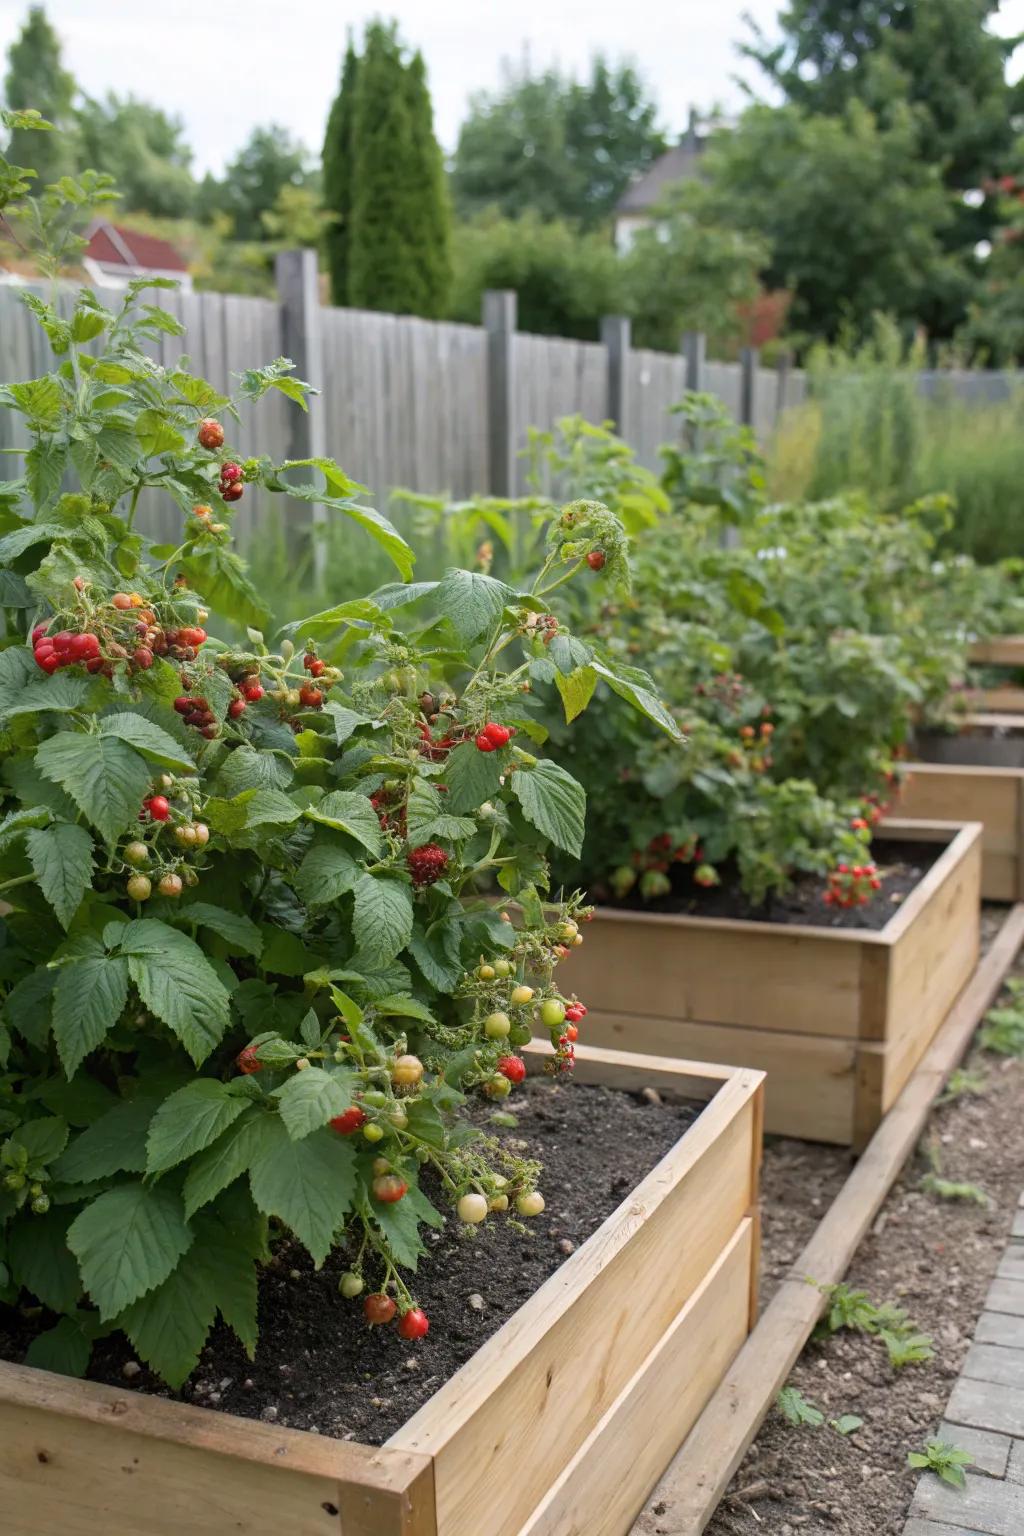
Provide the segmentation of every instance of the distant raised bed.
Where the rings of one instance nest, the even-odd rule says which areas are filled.
[[[598,908],[585,945],[566,962],[566,981],[587,1001],[586,1037],[597,1045],[751,1065],[767,1072],[766,1129],[787,1135],[863,1147],[913,1070],[975,965],[978,956],[982,826],[894,819],[885,828],[890,837],[942,845],[935,862],[880,931]]]
[[[914,748],[916,756],[923,762],[1010,768],[1024,768],[1024,716],[1010,712],[979,712],[965,715],[959,722],[957,730],[921,729],[915,733]]]
[[[984,900],[1009,902],[1024,899],[1024,769],[948,763],[910,763],[897,800],[898,815],[903,818],[946,821],[977,821],[983,823],[981,895]]]
[[[1003,635],[977,641],[970,646],[967,659],[973,664],[982,665],[1024,667],[1024,635]]]
[[[761,1143],[762,1076],[760,1072],[580,1048],[577,1071],[583,1081],[709,1102],[692,1125],[610,1217],[383,1447],[376,1448],[228,1416],[207,1409],[0,1363],[0,1528],[5,1536],[227,1536],[562,1536],[577,1529],[623,1536],[743,1343],[754,1317],[758,1258],[757,1187]],[[527,1048],[536,1066],[551,1047]]]

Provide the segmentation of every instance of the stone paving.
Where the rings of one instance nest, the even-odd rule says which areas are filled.
[[[998,1267],[963,1370],[954,1388],[937,1437],[970,1453],[975,1464],[967,1470],[967,1489],[953,1488],[931,1473],[922,1473],[903,1536],[1024,1536],[1024,1197],[1022,1193],[1008,1247]]]

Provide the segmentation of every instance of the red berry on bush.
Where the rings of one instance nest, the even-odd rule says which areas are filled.
[[[48,628],[48,622],[35,626],[32,631],[31,638],[34,645],[38,645],[39,641],[45,636]]]
[[[587,554],[586,561],[588,566],[595,572],[603,569],[606,563],[606,553],[602,550],[594,550]]]
[[[395,1301],[384,1293],[374,1293],[366,1297],[363,1306],[364,1318],[372,1325],[389,1323],[394,1316],[397,1309]]]
[[[184,716],[188,715],[194,710],[195,702],[193,699],[187,696],[179,696],[173,702],[173,707],[176,712]]]
[[[198,432],[198,440],[202,447],[208,450],[216,450],[223,445],[225,437],[223,426],[215,418],[205,418],[200,422]]]
[[[313,659],[309,666],[309,670],[311,677],[316,678],[320,677],[325,670],[325,663],[319,659]]]
[[[510,1082],[516,1084],[520,1083],[526,1078],[526,1065],[518,1056],[506,1056],[499,1059],[497,1063],[497,1070]]]
[[[408,1190],[408,1184],[399,1175],[391,1173],[377,1176],[372,1183],[372,1192],[375,1199],[383,1203],[395,1203],[401,1200],[406,1194]]]
[[[356,1133],[365,1124],[367,1117],[364,1110],[358,1106],[352,1106],[342,1114],[331,1119],[329,1123],[332,1130],[341,1135],[348,1136]]]
[[[492,742],[495,748],[502,747],[507,744],[513,733],[510,728],[495,722],[489,722],[483,729],[482,733]]]
[[[57,653],[63,657],[69,656],[72,642],[76,638],[72,632],[64,630],[56,633],[52,638],[52,644]]]
[[[240,500],[244,493],[244,486],[240,481],[221,487],[221,493],[222,499],[226,502],[234,502]]]
[[[51,649],[44,651],[38,649],[35,653],[35,659],[38,666],[50,676],[61,666],[60,657]]]
[[[579,1032],[576,1023],[568,1023],[565,1028],[565,1037],[570,1043],[574,1043],[578,1038]]]
[[[140,669],[147,670],[152,667],[154,660],[154,655],[152,650],[144,646],[138,646],[133,653],[133,659],[135,663]]]
[[[232,461],[227,461],[221,465],[220,474],[220,479],[225,484],[232,484],[242,479],[243,473],[241,466]]]
[[[67,648],[69,656],[76,661],[86,660],[99,656],[101,647],[98,637],[94,633],[84,632],[73,636]]]
[[[249,702],[256,702],[262,698],[264,694],[264,690],[261,684],[257,681],[250,681],[243,685],[242,692],[245,698]]]
[[[487,753],[492,752],[496,749],[496,745],[485,732],[481,732],[475,738],[475,745],[479,751]]]
[[[151,818],[156,821],[165,821],[169,819],[170,813],[170,806],[168,800],[163,795],[157,795],[147,798],[143,803]]]
[[[425,887],[433,884],[443,877],[447,869],[449,860],[447,852],[437,844],[429,843],[413,849],[407,855],[407,866],[412,877],[413,885],[417,887]]]
[[[323,694],[319,689],[304,685],[299,690],[299,699],[304,708],[319,709],[323,704]]]
[[[243,1074],[251,1075],[262,1070],[263,1066],[258,1057],[256,1047],[249,1045],[242,1050],[236,1059],[236,1065]]]
[[[244,713],[247,707],[246,700],[242,698],[231,700],[228,709],[228,716],[232,719],[237,719]]]
[[[402,1315],[398,1327],[398,1333],[403,1339],[414,1340],[424,1337],[429,1329],[429,1321],[425,1313],[418,1307],[412,1307]]]

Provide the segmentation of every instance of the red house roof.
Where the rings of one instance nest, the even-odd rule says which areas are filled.
[[[94,227],[84,255],[106,266],[118,266],[128,270],[188,272],[187,263],[178,251],[166,240],[121,226],[103,222]]]

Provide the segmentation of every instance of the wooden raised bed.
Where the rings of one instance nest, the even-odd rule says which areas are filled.
[[[948,821],[978,821],[983,824],[981,894],[984,900],[1012,902],[1024,898],[1024,769],[958,764],[910,763],[896,803],[900,818]]]
[[[1007,666],[1024,668],[1024,635],[1001,635],[973,642],[968,649],[968,658],[971,663],[981,665]]]
[[[862,1148],[916,1065],[974,967],[978,951],[982,825],[892,820],[885,829],[894,838],[946,844],[940,857],[880,932],[599,909],[582,948],[566,962],[566,981],[587,1003],[586,1038],[597,1045],[749,1064],[767,1072],[766,1130]]]
[[[1014,768],[1024,768],[1024,717],[1014,713],[979,712],[963,716],[957,732],[921,729],[915,735],[914,747],[918,758],[928,763]]]
[[[759,1244],[757,1190],[761,1143],[762,1073],[581,1048],[577,1070],[580,1080],[710,1101],[692,1126],[615,1212],[381,1449],[228,1416],[195,1407],[0,1362],[0,1531],[10,1536],[207,1536],[507,1536],[623,1536],[745,1340],[754,1318]],[[536,1066],[550,1047],[528,1048]]]

